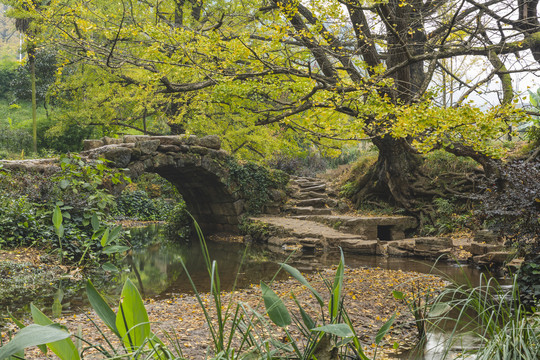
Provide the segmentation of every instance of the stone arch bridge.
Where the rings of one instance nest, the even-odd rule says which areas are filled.
[[[237,233],[240,217],[243,213],[245,201],[238,185],[230,179],[228,160],[232,158],[226,151],[221,149],[221,142],[218,136],[212,135],[203,137],[191,136],[160,136],[128,135],[121,138],[105,138],[94,140],[84,140],[82,156],[91,159],[105,158],[110,161],[109,166],[129,170],[129,174],[133,179],[145,172],[156,173],[171,182],[181,193],[191,213],[206,232],[227,232]],[[13,169],[46,173],[58,171],[58,159],[34,159],[32,160],[6,161],[0,160],[0,164],[6,169]]]
[[[179,191],[183,197],[191,213],[206,232],[237,232],[240,217],[244,209],[244,201],[240,193],[230,180],[226,161],[231,157],[226,151],[221,149],[221,142],[218,136],[212,135],[203,137],[191,136],[157,136],[129,135],[122,138],[111,138],[107,137],[97,140],[87,140],[83,141],[84,151],[80,154],[91,159],[104,158],[110,161],[110,166],[120,168],[127,168],[131,177],[135,178],[145,172],[156,173],[171,182]]]

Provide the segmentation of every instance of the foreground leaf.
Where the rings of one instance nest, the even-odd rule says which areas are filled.
[[[135,349],[143,345],[146,341],[150,334],[150,328],[149,319],[141,297],[137,289],[131,280],[127,279],[122,290],[118,313],[116,315],[116,328],[124,343],[128,349]]]
[[[95,288],[89,279],[86,286],[86,292],[90,303],[92,307],[100,318],[109,328],[115,334],[120,337],[120,336],[116,327],[116,315],[99,292]]]
[[[322,326],[312,329],[312,331],[322,332],[327,333],[338,336],[339,337],[352,337],[355,335],[354,334],[350,328],[349,325],[345,324],[341,323],[343,324],[331,324]]]
[[[278,326],[283,327],[287,326],[291,324],[291,318],[289,313],[284,303],[265,283],[261,281],[261,286],[262,294],[266,309],[268,315],[272,321]]]
[[[70,338],[66,338],[58,341],[50,342],[46,343],[47,347],[57,355],[60,359],[65,360],[76,360],[80,359],[78,352],[73,342]],[[55,324],[36,307],[31,303],[31,311],[32,317],[35,323],[39,325],[50,325]]]
[[[0,359],[5,359],[24,350],[26,348],[34,346],[62,341],[69,338],[70,334],[67,332],[61,329],[56,325],[47,325],[45,326],[36,324],[32,324],[25,327],[18,332],[11,341],[4,346],[0,348]],[[64,360],[69,358],[60,358]]]

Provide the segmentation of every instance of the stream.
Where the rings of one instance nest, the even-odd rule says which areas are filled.
[[[198,240],[173,242],[166,240],[159,225],[152,225],[142,228],[132,228],[131,233],[134,248],[130,261],[126,263],[121,273],[114,280],[107,292],[119,294],[123,283],[128,278],[140,286],[145,297],[161,299],[184,293],[193,293],[193,289],[181,263],[183,262],[199,292],[208,292],[210,282]],[[230,291],[234,288],[244,288],[252,284],[272,280],[279,268],[278,263],[285,261],[303,272],[312,272],[339,264],[339,253],[301,254],[287,258],[288,254],[272,252],[268,247],[256,244],[248,246],[236,243],[206,241],[210,256],[217,261],[222,291]],[[469,282],[474,286],[478,286],[482,273],[487,274],[476,267],[468,265],[417,259],[345,254],[345,264],[351,268],[366,267],[378,267],[383,269],[409,271],[434,274],[461,284]],[[430,360],[443,359],[445,354],[441,345],[448,336],[443,332],[430,332],[422,354],[404,354],[403,358]],[[452,358],[452,354],[474,346],[475,338],[464,336],[457,349],[452,349],[447,358]],[[283,279],[287,277],[287,273],[279,272],[275,279]]]

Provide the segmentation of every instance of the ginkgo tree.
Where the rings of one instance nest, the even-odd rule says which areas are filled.
[[[442,148],[460,156],[469,156],[479,162],[489,174],[498,170],[497,152],[489,142],[507,132],[508,125],[522,115],[513,106],[512,73],[523,71],[538,72],[540,57],[540,28],[537,11],[538,0],[458,0],[442,1],[420,0],[266,0],[244,1],[164,0],[116,1],[49,0],[46,7],[26,7],[42,26],[40,42],[54,44],[63,58],[62,66],[76,74],[75,82],[58,84],[62,90],[83,101],[87,120],[126,125],[148,131],[145,124],[148,119],[166,122],[174,132],[188,131],[222,134],[230,150],[247,149],[264,154],[272,152],[280,140],[302,135],[322,144],[343,140],[370,139],[379,151],[378,161],[361,184],[359,196],[381,195],[412,211],[418,209],[418,199],[434,195],[421,169],[421,153]],[[469,70],[479,73],[474,82],[463,82],[463,89],[450,109],[440,108],[433,99],[433,74],[442,71],[459,80],[444,64],[444,60],[465,56],[482,57],[489,66]],[[484,91],[493,78],[498,80],[501,104],[489,109],[478,109],[468,102],[468,96]]]

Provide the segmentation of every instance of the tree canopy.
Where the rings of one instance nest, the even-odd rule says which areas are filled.
[[[334,140],[370,139],[379,149],[379,161],[365,183],[378,184],[365,189],[370,193],[384,193],[409,209],[414,208],[414,197],[430,193],[418,180],[419,153],[441,147],[458,155],[474,157],[490,173],[496,168],[497,149],[490,142],[508,132],[508,126],[524,115],[512,106],[515,97],[511,77],[518,72],[537,72],[540,59],[540,27],[537,14],[537,0],[459,0],[455,1],[411,0],[362,1],[356,0],[299,1],[291,0],[226,1],[222,0],[100,1],[64,0],[39,1],[9,0],[17,5],[14,15],[33,19],[31,26],[41,27],[35,34],[37,42],[58,49],[59,74],[69,72],[70,77],[60,76],[56,91],[76,114],[66,117],[88,123],[126,126],[157,134],[168,125],[172,132],[214,133],[223,135],[228,149],[265,155],[274,152],[285,141],[305,137],[320,145],[332,146]],[[487,91],[496,91],[501,104],[485,109],[470,103],[467,97]],[[460,87],[452,104],[440,100],[440,94],[448,91],[438,73],[457,82]],[[456,74],[447,62],[451,58],[471,64],[471,68]]]

